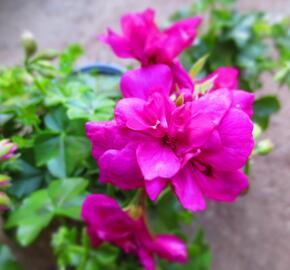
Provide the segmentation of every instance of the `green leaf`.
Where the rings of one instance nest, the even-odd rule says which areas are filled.
[[[84,161],[89,157],[90,153],[90,145],[88,140],[86,137],[78,136],[71,136],[66,134],[62,134],[56,138],[57,145],[57,151],[55,151],[55,156],[47,162],[48,169],[53,176],[62,178],[72,176],[74,172],[84,164]]]
[[[48,133],[40,133],[36,136],[35,140],[35,144],[36,146],[34,149],[35,153],[35,157],[37,166],[40,166],[46,164],[49,160],[53,158],[58,154],[59,150],[59,137],[55,137],[55,133],[50,133],[46,132]]]
[[[204,66],[209,56],[209,54],[207,54],[205,55],[198,60],[191,68],[189,72],[191,78],[193,79],[197,76]]]
[[[51,182],[48,189],[43,189],[35,192],[25,199],[20,207],[11,213],[5,225],[6,228],[10,228],[17,227],[16,238],[21,245],[26,246],[32,243],[38,236],[41,231],[50,224],[51,220],[56,216],[64,216],[75,219],[80,219],[80,211],[82,202],[85,194],[85,190],[88,184],[88,180],[81,178],[69,178],[71,179],[56,180]]]
[[[88,185],[88,181],[82,178],[72,178],[70,179],[65,179],[61,181],[56,181],[52,182],[48,189],[48,193],[54,205],[56,214],[69,217],[75,219],[80,219],[80,206],[83,200],[83,197],[79,197],[79,195],[84,193]]]
[[[113,110],[116,103],[112,100],[103,96],[97,96],[92,93],[85,93],[81,95],[76,97],[72,97],[67,103],[68,112],[68,117],[71,119],[78,119],[80,118],[88,120],[101,121],[110,120],[113,116]]]
[[[200,94],[204,94],[211,90],[212,89],[214,85],[214,81],[216,80],[217,76],[218,75],[216,75],[211,78],[207,80],[200,83],[197,83],[195,86],[195,91],[194,93],[197,97]]]
[[[10,250],[9,248],[3,245],[0,245],[0,269],[3,270],[20,270],[23,268],[17,262]]]
[[[74,64],[77,59],[83,54],[83,50],[81,46],[78,44],[72,44],[62,52],[60,56],[60,71],[65,75],[72,73]]]
[[[274,113],[278,112],[280,109],[280,103],[277,97],[269,95],[270,96],[265,96],[260,98],[255,101],[254,106],[254,116],[253,118],[256,123],[258,123],[261,128],[265,130],[268,127],[270,116]]]
[[[60,132],[64,131],[67,127],[69,123],[69,121],[66,115],[65,109],[62,107],[58,107],[48,114],[46,115],[44,120],[46,127],[56,132]]]
[[[22,159],[17,160],[17,163],[19,167],[18,172],[12,175],[11,175],[13,179],[13,186],[12,184],[8,191],[10,195],[17,196],[15,197],[20,198],[29,194],[39,188],[44,178],[44,172],[34,167],[33,166],[34,161],[27,160],[25,152],[23,153],[22,154]],[[32,152],[31,151],[27,151],[27,156],[33,156]]]

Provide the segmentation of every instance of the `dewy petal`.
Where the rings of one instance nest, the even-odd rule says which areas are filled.
[[[233,99],[232,103],[232,107],[239,109],[240,109],[246,113],[251,117],[253,114],[253,105],[255,97],[255,94],[251,93],[241,90],[234,90],[233,92],[232,90]]]
[[[159,178],[155,178],[157,179],[149,180],[145,180],[144,183],[146,192],[150,199],[154,201],[158,198],[161,192],[166,188],[168,180],[167,179]]]
[[[124,97],[136,97],[147,100],[149,96],[151,96],[153,92],[158,92],[165,96],[169,96],[172,86],[172,76],[170,68],[166,65],[160,64],[155,65],[151,65],[147,67],[144,67],[126,72],[122,77],[120,85],[122,93]]]
[[[99,158],[98,162],[100,169],[100,181],[104,183],[111,183],[122,189],[133,189],[138,188],[143,186],[143,178],[136,159],[136,146],[129,144],[121,150],[108,150]]]
[[[243,173],[239,171],[225,172],[214,170],[212,176],[203,175],[202,173],[199,174],[198,181],[199,185],[203,192],[206,197],[210,199],[220,201],[231,202],[235,200],[239,195],[249,187],[248,177]]]
[[[180,168],[180,161],[171,149],[167,145],[163,145],[161,141],[152,142],[144,143],[140,144],[137,149],[137,160],[143,175],[146,180],[151,180],[159,177],[164,178],[169,178],[173,176],[177,173]]]
[[[222,146],[217,149],[214,145],[211,150],[208,144],[207,150],[204,149],[199,157],[204,162],[219,170],[230,170],[230,171],[239,169],[244,166],[253,148],[254,144],[252,133],[253,128],[253,124],[248,115],[242,111],[238,109],[231,109],[226,115],[221,122],[217,129],[220,139]]]
[[[92,144],[92,153],[94,158],[97,159],[106,151],[109,149],[121,149],[127,144],[128,140],[128,135],[126,131],[121,128],[117,125],[116,121],[112,120],[113,121],[97,122],[87,122],[85,127],[86,133]]]
[[[196,179],[197,175],[194,169],[191,165],[187,165],[177,174],[173,177],[172,178],[172,182],[174,190],[182,206],[187,209],[193,211],[197,211],[204,210],[206,207],[206,203],[203,195],[201,190],[197,184],[197,183]]]
[[[155,244],[155,250],[158,255],[163,258],[167,260],[175,262],[184,263],[186,262],[188,258],[187,249],[185,244],[182,240],[177,237],[173,235],[158,235],[156,236],[154,246]]]

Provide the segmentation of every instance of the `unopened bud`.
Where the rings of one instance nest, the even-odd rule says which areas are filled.
[[[9,208],[10,204],[10,200],[9,198],[5,193],[1,192],[0,193],[0,211],[7,210]]]
[[[0,160],[2,160],[9,159],[14,153],[17,149],[16,145],[15,144],[10,142],[10,141],[5,139],[0,141]]]
[[[9,187],[10,185],[11,178],[9,176],[5,175],[0,175],[0,189],[5,189]]]
[[[254,139],[256,139],[260,137],[262,133],[262,131],[261,127],[257,124],[256,123],[254,124],[253,135]]]
[[[37,44],[35,39],[32,33],[28,31],[24,31],[21,37],[21,42],[22,46],[24,49],[26,58],[30,58],[33,54],[34,55],[37,50]]]
[[[142,216],[143,212],[143,210],[141,206],[132,204],[130,205],[124,209],[130,216],[131,217],[134,219],[138,219]]]
[[[184,103],[184,94],[182,94],[184,93],[180,94],[176,100],[176,102],[175,102],[177,107],[182,106]]]
[[[42,51],[38,54],[36,56],[33,60],[33,61],[44,60],[50,61],[53,60],[59,56],[59,52],[58,52],[55,50],[51,49],[47,49],[47,50]]]
[[[261,141],[256,145],[254,152],[255,154],[262,155],[266,155],[272,151],[273,149],[273,144],[270,139],[266,139]]]

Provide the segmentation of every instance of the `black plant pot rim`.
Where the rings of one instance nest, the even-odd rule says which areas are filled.
[[[88,73],[93,71],[97,71],[99,74],[106,75],[117,75],[121,76],[125,71],[122,67],[112,64],[103,63],[99,62],[95,62],[90,64],[84,65],[78,68],[73,72],[76,73]]]

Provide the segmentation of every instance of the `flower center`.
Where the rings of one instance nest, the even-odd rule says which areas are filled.
[[[173,137],[169,137],[168,135],[165,135],[162,139],[163,144],[168,145],[171,149],[175,150],[176,148],[177,143],[177,139]]]

